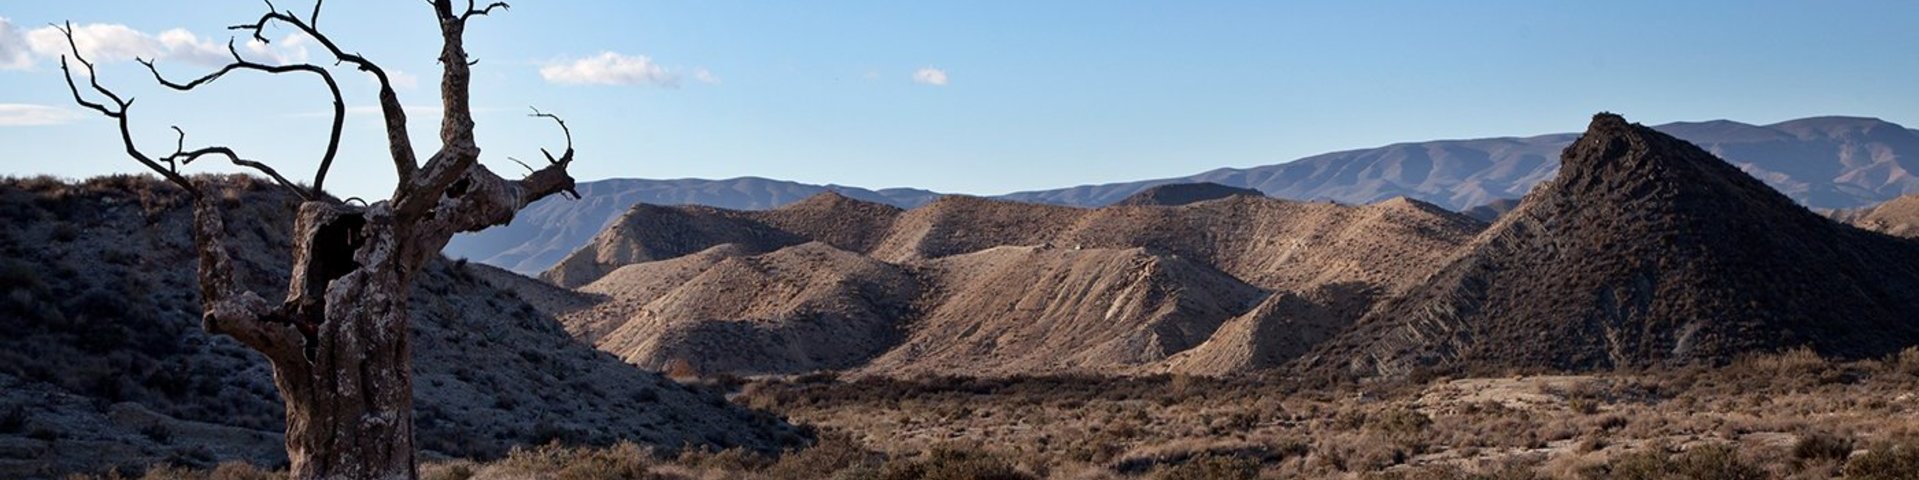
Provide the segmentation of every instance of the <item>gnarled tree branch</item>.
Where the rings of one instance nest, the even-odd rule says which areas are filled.
[[[310,193],[302,192],[302,197],[310,200],[323,196],[326,177],[338,153],[346,115],[346,109],[340,87],[334,77],[326,69],[310,64],[268,65],[249,61],[242,57],[231,39],[228,44],[228,49],[234,61],[213,72],[183,84],[170,81],[161,74],[152,60],[135,59],[147,67],[158,83],[176,90],[188,91],[213,82],[236,70],[250,70],[273,74],[296,73],[309,73],[320,77],[328,88],[333,100],[333,116],[327,146],[314,177]],[[299,190],[271,169],[255,162],[241,160],[229,150],[227,155],[235,164],[254,168],[273,177],[283,185]],[[202,149],[203,154],[220,153],[217,148]]]
[[[405,190],[418,167],[406,126],[406,113],[393,88],[388,74],[380,67],[357,53],[349,53],[311,24],[292,13],[273,11],[272,3],[268,2],[269,11],[253,23],[230,26],[231,30],[251,31],[254,39],[265,43],[270,41],[263,33],[269,23],[280,22],[291,26],[313,39],[335,57],[337,63],[347,63],[374,76],[380,87],[378,95],[388,139],[389,149],[399,180],[399,189]],[[317,3],[312,18],[317,19],[319,7]]]

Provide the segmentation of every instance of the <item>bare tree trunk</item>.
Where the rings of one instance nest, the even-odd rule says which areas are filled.
[[[295,264],[286,309],[301,320],[298,324],[315,326],[298,357],[273,361],[274,375],[287,409],[286,445],[293,478],[415,478],[411,368],[407,326],[411,268],[398,263],[396,230],[385,220],[367,218],[366,212],[319,202],[303,204],[295,228]]]
[[[169,82],[150,61],[141,60],[163,86],[188,91],[240,70],[317,75],[332,93],[335,109],[331,137],[311,187],[298,186],[264,163],[247,159],[223,145],[185,151],[184,131],[175,153],[153,158],[135,146],[127,112],[133,102],[100,85],[91,64],[81,57],[70,27],[64,29],[75,60],[86,69],[94,101],[82,93],[65,56],[60,63],[76,103],[116,120],[128,155],[194,196],[194,222],[204,329],[233,338],[268,358],[286,408],[286,444],[293,479],[416,479],[408,305],[414,275],[438,254],[454,234],[507,223],[527,204],[558,192],[578,196],[567,170],[574,157],[570,131],[560,118],[534,110],[533,116],[555,120],[568,144],[561,156],[542,150],[549,163],[518,180],[505,180],[479,163],[468,96],[470,65],[461,38],[469,20],[507,7],[502,3],[456,8],[451,0],[430,1],[443,32],[442,145],[422,166],[414,156],[406,129],[406,115],[384,71],[363,57],[348,53],[316,29],[320,1],[305,19],[290,12],[269,12],[254,23],[231,28],[255,32],[258,41],[269,23],[282,23],[314,39],[338,61],[373,75],[380,85],[379,98],[398,180],[392,199],[359,206],[329,198],[321,188],[338,146],[345,112],[337,82],[326,68],[310,64],[268,65],[248,61],[234,48],[232,64],[189,83]],[[292,274],[285,300],[276,306],[255,293],[239,288],[224,240],[227,236],[219,199],[179,172],[179,167],[207,156],[224,157],[236,165],[257,170],[304,199],[295,218]]]

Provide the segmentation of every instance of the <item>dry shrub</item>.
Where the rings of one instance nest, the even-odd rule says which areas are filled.
[[[759,471],[773,464],[772,460],[763,455],[738,448],[714,451],[692,448],[688,448],[683,450],[675,462],[680,465],[701,469],[734,472]]]
[[[1901,351],[1887,362],[1893,371],[1911,376],[1919,377],[1919,346],[1914,347],[1909,347]]]
[[[1215,455],[1206,455],[1183,463],[1163,467],[1155,471],[1154,479],[1163,480],[1252,480],[1258,477],[1260,462],[1254,459],[1237,456]]]
[[[207,477],[210,480],[270,480],[287,478],[286,473],[265,470],[245,462],[230,461],[221,463],[214,468]]]
[[[1021,471],[1010,462],[1000,457],[985,452],[942,449],[934,451],[922,458],[897,460],[887,463],[880,471],[879,480],[1038,480],[1036,476]]]
[[[881,457],[868,450],[846,433],[829,433],[822,436],[819,442],[809,448],[788,452],[764,471],[768,476],[781,479],[833,478],[837,475],[851,476],[853,470],[874,472],[882,464]]]
[[[1624,455],[1615,459],[1606,469],[1602,478],[1612,478],[1626,480],[1756,480],[1769,478],[1764,470],[1745,461],[1734,447],[1723,445],[1702,445],[1676,455],[1669,455],[1662,451],[1650,450]]]
[[[689,361],[684,358],[676,357],[669,360],[664,366],[663,374],[668,377],[677,381],[684,381],[696,379],[701,376],[701,372]]]
[[[1124,454],[1113,464],[1113,469],[1123,474],[1137,474],[1204,461],[1217,464],[1223,459],[1241,459],[1256,469],[1259,465],[1279,462],[1287,458],[1304,456],[1311,448],[1304,440],[1288,437],[1262,441],[1186,439],[1139,448]]]
[[[1906,480],[1919,479],[1919,438],[1907,438],[1897,441],[1885,442],[1871,448],[1866,452],[1849,460],[1844,469],[1845,477],[1851,479],[1888,480]]]
[[[553,443],[532,449],[516,448],[506,457],[472,474],[483,477],[511,477],[583,480],[638,479],[649,478],[649,469],[654,462],[651,453],[646,449],[630,442],[622,442],[608,448],[572,448]]]
[[[1372,472],[1403,463],[1410,458],[1411,454],[1395,442],[1376,434],[1346,434],[1323,437],[1314,446],[1312,459],[1321,466],[1344,472]]]
[[[480,465],[468,460],[455,460],[455,461],[420,464],[420,478],[424,480],[468,480],[474,477],[479,469]]]
[[[1850,455],[1854,448],[1853,441],[1826,433],[1814,433],[1802,437],[1796,441],[1792,450],[1794,458],[1805,461],[1823,461],[1844,460]]]

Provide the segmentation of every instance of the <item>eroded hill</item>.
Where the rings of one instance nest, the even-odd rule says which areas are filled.
[[[1316,343],[1354,317],[1380,295],[1401,291],[1434,271],[1485,224],[1427,204],[1401,199],[1358,207],[1236,194],[1174,206],[1134,205],[1087,209],[951,196],[908,211],[826,193],[781,209],[749,212],[695,207],[639,206],[544,277],[601,303],[558,314],[576,336],[650,369],[681,360],[704,372],[787,373],[826,369],[893,375],[939,374],[1140,373],[1168,370],[1224,375],[1279,365],[1302,352],[1294,343]]]

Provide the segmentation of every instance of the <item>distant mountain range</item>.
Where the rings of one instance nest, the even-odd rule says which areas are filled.
[[[1298,200],[1330,200],[1358,205],[1404,195],[1459,211],[1498,200],[1517,198],[1558,171],[1558,154],[1579,134],[1567,133],[1527,137],[1417,142],[1324,154],[1280,164],[1240,169],[1224,168],[1190,176],[1007,194],[1000,199],[1082,206],[1106,205],[1155,185],[1204,182],[1255,189],[1272,196]],[[1919,132],[1878,119],[1850,117],[1815,117],[1759,126],[1724,120],[1670,123],[1652,128],[1698,145],[1760,179],[1804,205],[1815,208],[1851,208],[1879,203],[1919,190]]]
[[[1113,204],[1157,186],[1205,182],[1256,190],[1280,198],[1362,204],[1403,196],[1459,211],[1521,196],[1559,171],[1558,155],[1578,134],[1568,133],[1537,136],[1417,142],[1324,154],[1269,166],[1218,169],[1190,176],[1012,193],[995,199],[1087,207]],[[1821,209],[1845,209],[1874,205],[1908,193],[1919,193],[1919,132],[1879,119],[1851,117],[1814,117],[1760,126],[1725,120],[1671,123],[1653,128],[1701,146],[1806,206]],[[720,180],[683,179],[673,180],[619,179],[582,183],[583,201],[549,198],[522,211],[513,224],[459,237],[450,243],[445,253],[529,274],[543,271],[582,245],[634,204],[697,205],[746,210],[777,208],[829,190],[851,198],[913,209],[941,196],[940,192],[903,188],[877,190],[831,185],[815,185],[753,177]]]

